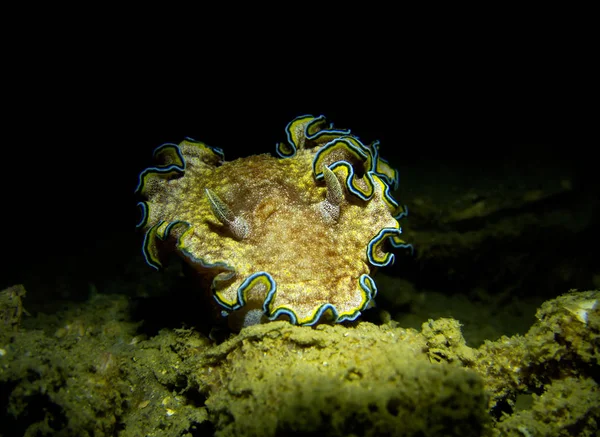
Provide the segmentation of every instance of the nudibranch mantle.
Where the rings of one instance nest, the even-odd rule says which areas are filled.
[[[295,119],[286,128],[288,142],[277,144],[278,158],[265,154],[225,162],[223,151],[188,138],[179,144],[165,144],[155,150],[154,155],[157,165],[141,172],[137,192],[147,200],[138,203],[143,213],[139,225],[145,232],[143,251],[147,263],[160,269],[168,252],[176,252],[193,269],[225,314],[253,312],[252,320],[258,320],[255,312],[260,311],[268,320],[287,319],[293,324],[312,325],[322,320],[337,322],[354,320],[371,305],[378,289],[369,274],[377,267],[388,265],[395,259],[389,247],[410,247],[400,237],[401,231],[398,220],[406,211],[390,196],[390,190],[397,185],[398,175],[379,155],[379,143],[365,145],[347,130],[340,130],[325,122],[325,118],[306,115]]]

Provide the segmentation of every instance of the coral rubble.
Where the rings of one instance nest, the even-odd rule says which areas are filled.
[[[543,304],[537,313],[537,321],[526,334],[487,341],[478,348],[469,348],[462,335],[459,322],[450,318],[430,320],[419,330],[402,328],[394,321],[379,326],[365,321],[348,326],[323,324],[312,328],[295,326],[283,321],[248,326],[219,345],[193,329],[165,329],[149,339],[136,334],[140,324],[128,321],[128,302],[123,296],[97,295],[84,305],[52,317],[31,318],[0,345],[0,402],[7,407],[1,418],[3,435],[117,435],[121,436],[228,435],[397,435],[402,436],[597,435],[600,418],[600,396],[597,380],[599,366],[600,326],[599,291],[571,292]]]

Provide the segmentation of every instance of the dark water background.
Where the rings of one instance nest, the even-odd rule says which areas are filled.
[[[284,127],[292,118],[304,114],[324,115],[338,127],[349,128],[365,142],[380,140],[383,155],[395,167],[427,169],[430,183],[445,185],[448,179],[435,172],[440,166],[458,177],[481,176],[501,168],[509,180],[512,167],[526,173],[544,166],[569,168],[577,177],[577,186],[594,194],[597,176],[596,143],[590,133],[592,115],[579,102],[586,89],[576,82],[559,82],[536,71],[516,71],[510,68],[466,74],[415,67],[406,71],[397,69],[367,77],[367,73],[344,74],[319,81],[295,82],[282,80],[281,73],[256,77],[237,73],[228,78],[208,69],[194,70],[155,63],[149,75],[131,63],[121,70],[118,64],[97,65],[90,59],[80,68],[58,68],[51,72],[27,71],[29,81],[7,100],[1,176],[3,203],[1,218],[3,262],[0,278],[1,288],[33,278],[52,287],[60,275],[81,279],[82,283],[121,273],[123,266],[138,252],[140,237],[133,229],[139,218],[134,193],[139,172],[151,164],[152,150],[165,142],[178,142],[187,136],[223,149],[227,160],[259,153],[274,153],[275,143],[285,139]],[[401,187],[418,193],[419,187],[401,176]],[[572,250],[589,251],[594,248],[586,241]],[[48,302],[60,297],[45,291]],[[71,290],[64,297],[74,297]],[[80,287],[87,296],[87,287]]]

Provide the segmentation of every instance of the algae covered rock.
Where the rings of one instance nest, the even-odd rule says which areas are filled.
[[[529,436],[540,435],[549,437],[556,436],[595,436],[599,430],[598,421],[600,414],[600,391],[596,382],[590,378],[580,378],[568,377],[549,384],[541,395],[532,394],[532,403],[531,408],[520,411],[502,421],[498,424],[497,429],[501,435]]]
[[[576,292],[572,291],[555,299],[545,302],[536,313],[537,321],[524,336],[503,337],[494,342],[487,341],[477,350],[477,360],[473,367],[478,373],[484,376],[490,395],[491,409],[502,401],[512,405],[518,393],[541,392],[550,381],[575,376],[591,377],[597,373],[600,354],[600,312],[597,303],[600,297],[600,292],[596,291]]]
[[[0,400],[7,407],[0,415],[0,435],[129,436],[150,435],[158,437],[210,435],[224,436],[343,435],[458,436],[597,435],[600,421],[600,391],[598,386],[600,318],[597,303],[600,291],[571,292],[543,304],[537,313],[537,321],[526,334],[487,341],[478,348],[469,347],[462,334],[460,322],[450,317],[427,321],[420,331],[403,328],[393,321],[379,326],[369,322],[303,327],[280,321],[250,326],[219,344],[193,329],[164,329],[149,338],[138,335],[139,324],[130,320],[129,302],[121,296],[98,295],[57,315],[30,317],[0,345]]]
[[[557,366],[563,374],[571,373],[577,373],[582,366],[597,366],[600,362],[600,294],[596,291],[577,292],[572,291],[553,300],[545,302],[536,313],[537,323],[533,325],[526,336],[529,340],[530,359],[539,363],[546,362]]]
[[[600,422],[600,396],[595,376],[598,372],[600,317],[596,303],[600,292],[569,292],[544,304],[537,312],[538,320],[525,336],[517,335],[486,342],[476,350],[465,343],[458,320],[444,318],[424,323],[421,332],[390,325],[377,326],[363,322],[353,327],[321,326],[315,329],[305,329],[278,323],[244,329],[239,335],[205,353],[195,380],[201,391],[207,393],[206,407],[219,435],[286,435],[293,432],[322,435],[594,435]],[[517,404],[517,398],[529,398],[532,404],[526,407]]]
[[[306,329],[279,322],[245,328],[240,335],[221,345],[205,357],[206,361],[197,374],[197,383],[209,391],[206,403],[220,435],[287,435],[294,432],[333,436],[360,435],[481,435],[488,420],[486,409],[487,402],[481,379],[475,372],[454,366],[443,366],[429,362],[423,337],[416,331],[362,323],[355,327],[320,326],[316,329]]]

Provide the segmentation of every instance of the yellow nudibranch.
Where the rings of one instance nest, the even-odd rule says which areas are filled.
[[[264,154],[225,162],[222,150],[188,138],[179,144],[164,144],[155,150],[154,155],[157,165],[140,173],[137,191],[145,200],[139,203],[143,217],[138,226],[145,231],[143,253],[148,264],[159,269],[170,252],[176,252],[192,269],[220,307],[222,315],[241,317],[245,326],[265,320],[287,319],[293,324],[312,325],[320,321],[335,322],[352,321],[371,305],[378,289],[370,275],[375,268],[394,262],[394,255],[387,251],[393,247],[412,247],[400,238],[401,231],[398,221],[406,212],[390,195],[390,189],[397,186],[398,174],[379,154],[379,142],[366,145],[348,131],[335,128],[322,117],[306,115],[295,119],[286,126],[287,142],[276,145],[279,158]]]

